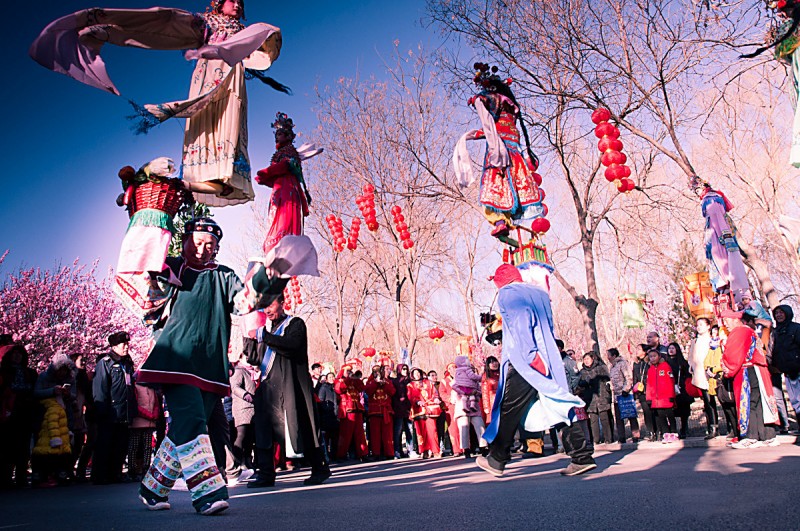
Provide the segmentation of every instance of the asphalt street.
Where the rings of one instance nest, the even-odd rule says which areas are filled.
[[[247,489],[243,484],[230,488],[230,510],[218,516],[202,517],[194,513],[187,491],[171,493],[171,511],[149,512],[137,498],[135,483],[99,487],[84,485],[0,492],[0,529],[346,529],[434,529],[438,530],[501,529],[612,529],[616,530],[703,529],[800,529],[800,505],[798,501],[798,478],[800,474],[800,446],[787,442],[779,447],[737,450],[721,447],[697,448],[663,445],[595,452],[598,469],[580,477],[564,478],[558,472],[569,462],[562,454],[532,460],[515,457],[502,478],[492,478],[467,459],[405,460],[334,467],[334,476],[321,487],[303,487],[302,480],[309,471],[279,473],[276,489]]]

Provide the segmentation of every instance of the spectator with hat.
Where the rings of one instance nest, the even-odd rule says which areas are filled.
[[[133,378],[133,363],[129,355],[130,336],[127,332],[121,331],[112,334],[107,338],[111,351],[97,362],[92,383],[93,398],[97,420],[97,438],[92,459],[92,470],[91,479],[94,484],[105,484],[123,481],[122,471],[129,444],[129,426],[137,412]]]

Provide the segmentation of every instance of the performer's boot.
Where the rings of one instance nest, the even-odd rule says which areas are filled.
[[[246,486],[249,488],[257,488],[274,487],[276,476],[275,467],[275,453],[273,448],[263,449],[265,448],[257,448],[256,453],[258,468],[256,473]]]
[[[152,462],[139,487],[139,496],[143,503],[151,510],[169,510],[168,496],[176,480],[181,476],[181,466],[176,448],[169,438],[165,437],[153,458]]]
[[[504,220],[500,220],[495,222],[495,226],[491,233],[491,235],[498,238],[502,236],[506,236],[509,234],[510,230],[508,226]]]
[[[311,454],[312,472],[311,476],[304,480],[304,485],[309,486],[323,484],[331,475],[330,467],[325,458],[325,455],[322,447],[318,447],[313,450]]]
[[[216,464],[209,436],[204,433],[186,443],[178,446],[176,448],[185,481],[192,498],[192,503],[198,513],[205,515],[215,514],[228,509],[228,495],[227,486]]]

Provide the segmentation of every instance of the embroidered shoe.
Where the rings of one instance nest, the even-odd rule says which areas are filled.
[[[202,506],[198,512],[201,515],[208,516],[217,514],[222,512],[228,509],[229,505],[227,501],[223,500],[219,500],[207,503]]]
[[[579,464],[571,462],[566,468],[560,471],[561,475],[568,476],[574,476],[582,474],[594,469],[597,467],[596,463]]]
[[[140,494],[139,498],[147,507],[150,511],[169,510],[171,507],[170,503],[165,499],[163,500],[158,500],[153,496]]]

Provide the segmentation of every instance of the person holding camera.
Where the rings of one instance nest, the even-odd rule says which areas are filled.
[[[123,481],[122,469],[129,445],[129,425],[137,411],[133,378],[133,363],[129,355],[129,345],[130,337],[127,332],[121,331],[112,334],[107,338],[111,349],[109,354],[98,360],[92,382],[92,390],[97,420],[97,438],[93,454],[91,479],[94,484],[105,484]]]

